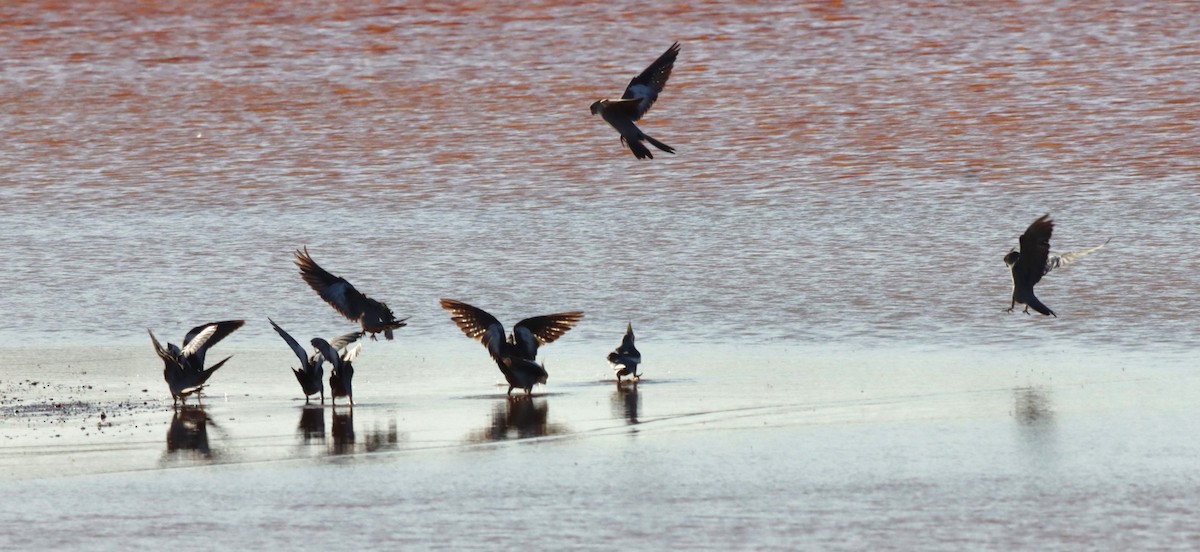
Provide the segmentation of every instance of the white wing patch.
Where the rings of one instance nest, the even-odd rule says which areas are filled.
[[[1111,237],[1103,243],[1097,246],[1088,249],[1072,252],[1065,253],[1060,255],[1051,255],[1047,260],[1044,275],[1057,268],[1063,267],[1076,261],[1102,248],[1110,242]]]

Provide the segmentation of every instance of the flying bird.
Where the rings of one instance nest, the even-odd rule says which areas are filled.
[[[370,298],[360,292],[346,280],[324,270],[310,257],[305,246],[303,251],[299,250],[295,251],[296,263],[304,280],[330,305],[349,320],[359,322],[364,332],[370,334],[372,340],[376,340],[376,333],[383,333],[387,340],[393,340],[393,330],[406,326],[407,318],[398,320],[385,303]]]
[[[1005,264],[1010,268],[1013,282],[1012,303],[1006,311],[1011,312],[1018,303],[1026,305],[1024,312],[1029,315],[1029,307],[1042,314],[1057,317],[1056,313],[1041,302],[1034,294],[1034,286],[1047,274],[1053,270],[1070,264],[1106,245],[1111,239],[1098,246],[1084,250],[1056,255],[1050,255],[1050,240],[1055,223],[1050,219],[1050,215],[1046,214],[1035,220],[1019,239],[1020,250],[1011,250],[1004,258]]]
[[[318,350],[308,354],[291,335],[269,318],[271,325],[289,346],[300,360],[300,368],[291,368],[301,386],[305,397],[306,404],[309,404],[309,396],[320,393],[321,405],[325,402],[323,374],[324,355]],[[329,341],[329,345],[335,350],[342,349],[362,336],[362,332],[354,332],[340,336]]]
[[[515,325],[511,334],[506,337],[505,328],[496,318],[481,309],[456,300],[440,299],[440,305],[452,314],[451,318],[466,336],[480,341],[486,348],[509,384],[508,395],[515,388],[520,388],[531,394],[532,387],[538,383],[546,384],[548,376],[545,367],[536,362],[536,354],[539,346],[548,344],[556,340],[576,325],[583,317],[581,310],[533,317],[522,320]]]
[[[168,385],[176,406],[190,395],[196,394],[202,389],[211,375],[229,360],[231,356],[227,357],[207,369],[204,368],[206,351],[245,324],[243,320],[231,320],[204,324],[191,329],[185,336],[182,348],[170,342],[164,348],[151,331],[147,330],[151,338],[157,354],[164,362],[164,378]]]
[[[636,373],[637,368],[641,361],[641,356],[634,343],[635,338],[631,323],[628,323],[627,330],[619,347],[608,355],[607,358],[616,373],[619,384],[622,376],[631,375],[635,383],[640,378],[640,374]]]
[[[602,99],[591,104],[590,110],[593,115],[598,114],[620,133],[622,143],[628,146],[637,159],[653,158],[653,153],[641,142],[646,141],[665,152],[675,154],[675,149],[642,132],[635,124],[654,104],[669,78],[680,49],[680,43],[676,42],[654,62],[630,82],[620,100]]]
[[[332,344],[321,338],[313,338],[310,343],[331,363],[332,367],[329,383],[334,406],[338,397],[347,397],[350,407],[354,405],[352,389],[352,380],[354,371],[352,362],[361,352],[361,342],[351,348],[340,351]]]

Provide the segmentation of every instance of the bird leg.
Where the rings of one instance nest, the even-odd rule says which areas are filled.
[[[1025,314],[1030,315],[1029,309],[1028,305],[1026,305],[1023,311]]]
[[[510,384],[507,392],[506,395],[511,396],[511,393],[514,388],[515,387]]]
[[[325,403],[325,397],[323,387],[321,388],[320,394],[321,404],[324,405]]]

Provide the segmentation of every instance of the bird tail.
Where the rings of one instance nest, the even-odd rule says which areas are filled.
[[[634,140],[626,139],[623,135],[621,139],[624,144],[628,146],[637,159],[647,159],[645,158],[653,159],[653,156],[649,149],[639,140]]]
[[[1050,315],[1056,317],[1058,316],[1037,298],[1031,295],[1026,302],[1027,305],[1043,315]]]
[[[651,144],[657,148],[665,152],[669,153],[674,154],[675,152],[674,148],[659,141],[648,135],[644,134],[643,133],[642,137]]]

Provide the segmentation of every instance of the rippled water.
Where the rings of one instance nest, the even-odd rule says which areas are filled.
[[[348,427],[329,417],[329,432],[358,429],[356,455],[371,441],[404,457],[413,431],[456,443],[550,436],[583,445],[494,451],[482,457],[508,469],[535,456],[554,478],[531,505],[511,481],[475,495],[483,468],[473,463],[452,477],[436,455],[415,458],[414,502],[381,508],[389,516],[418,515],[445,490],[428,481],[450,481],[469,511],[484,510],[496,494],[548,516],[579,510],[567,486],[580,453],[612,462],[678,460],[676,479],[637,475],[631,485],[658,486],[654,509],[703,513],[699,505],[750,503],[752,520],[773,528],[771,512],[803,512],[819,522],[760,533],[762,546],[839,542],[849,526],[865,544],[887,544],[888,515],[912,496],[939,516],[901,520],[918,535],[932,527],[985,528],[994,520],[969,505],[1004,495],[1003,527],[1050,503],[1061,510],[1042,541],[989,539],[998,548],[1110,541],[1066,505],[1082,501],[1111,521],[1127,487],[1096,486],[1114,478],[1173,498],[1138,519],[1170,523],[1191,511],[1172,502],[1195,486],[1173,449],[1095,476],[1085,457],[1101,441],[1106,459],[1123,459],[1122,447],[1097,437],[1110,430],[1131,441],[1150,434],[1142,421],[1077,415],[1097,389],[1065,390],[1042,372],[1031,393],[1004,377],[1011,357],[1032,371],[1039,351],[1055,353],[1050,362],[1185,367],[1196,351],[1200,305],[1200,128],[1200,21],[1191,2],[851,2],[666,4],[294,2],[66,2],[43,0],[0,5],[0,250],[5,286],[0,298],[0,336],[10,349],[5,385],[52,364],[65,378],[107,362],[146,376],[134,382],[164,394],[145,335],[147,326],[175,340],[198,322],[236,317],[251,321],[222,346],[238,352],[244,376],[225,368],[223,393],[281,402],[259,379],[282,372],[287,353],[265,321],[268,315],[299,334],[333,335],[350,327],[299,280],[290,253],[305,245],[318,262],[411,319],[395,344],[382,344],[363,361],[402,365],[375,398]],[[587,319],[552,350],[550,395],[513,413],[504,401],[443,401],[491,391],[492,369],[479,346],[468,343],[437,306],[438,297],[461,298],[510,322],[532,314],[580,309]],[[586,363],[613,347],[630,319],[668,381],[646,393],[642,416],[670,427],[626,449],[607,440],[629,417],[627,396],[585,387],[606,370]],[[679,152],[638,163],[587,105],[619,94],[630,79],[677,39],[683,49],[666,90],[640,125]],[[1010,280],[1001,259],[1032,219],[1048,211],[1058,221],[1053,249],[1067,251],[1113,242],[1079,264],[1046,276],[1036,291],[1059,319],[1007,314]],[[858,409],[855,392],[897,393],[895,377],[939,386],[975,360],[938,361],[933,374],[920,370],[846,376],[839,361],[806,362],[824,349],[865,351],[847,364],[877,370],[914,351],[960,351],[992,363],[948,405],[914,391],[892,417],[888,402]],[[212,411],[211,444],[251,463],[280,457],[298,431],[292,402],[250,407],[244,402]],[[774,445],[755,466],[767,472],[730,473],[688,455],[696,444],[728,439],[712,458],[737,463],[752,446],[740,410],[764,403]],[[730,518],[699,518],[724,531],[718,540],[700,524],[672,526],[657,543],[738,543]],[[1009,432],[1015,419],[1025,469],[998,464],[975,437]],[[170,416],[150,418],[148,441],[120,442],[159,462]],[[698,411],[718,419],[719,440],[672,425]],[[361,489],[396,467],[387,462],[344,473]],[[303,465],[270,484],[326,477],[328,464]],[[911,469],[867,460],[879,439]],[[977,393],[989,408],[987,421],[966,425]],[[642,503],[623,494],[607,512],[618,516]],[[583,486],[584,497],[610,496],[606,479]],[[845,385],[826,402],[810,402],[820,385]],[[812,503],[766,488],[771,476]],[[26,345],[59,347],[56,358],[41,360]],[[624,473],[592,461],[590,474],[615,478]],[[510,529],[484,523],[467,540]],[[959,536],[939,534],[942,548],[962,549]],[[246,351],[285,357],[247,364]],[[850,500],[859,493],[883,496],[875,506]],[[913,428],[929,409],[940,425]],[[578,548],[587,531],[554,542]],[[81,345],[112,343],[91,359]],[[433,516],[443,524],[464,513],[452,509]],[[384,500],[369,494],[356,506],[380,507]],[[951,445],[943,455],[937,439],[944,428]],[[220,502],[233,489],[195,499]],[[790,451],[816,446],[796,462]]]
[[[337,320],[296,277],[289,252],[307,244],[317,260],[413,319],[408,336],[454,333],[435,303],[439,296],[459,297],[512,316],[564,309],[587,310],[583,339],[633,318],[650,333],[671,340],[876,340],[933,343],[1012,342],[1052,335],[1056,343],[1189,346],[1196,341],[1200,259],[1191,250],[1200,232],[1197,150],[1196,22],[1186,2],[1015,4],[968,7],[896,2],[866,5],[814,2],[798,7],[713,2],[695,8],[484,3],[460,6],[314,3],[275,8],[265,4],[158,2],[150,4],[26,2],[4,8],[1,173],[6,281],[0,329],[8,341],[142,340],[141,329],[228,317]],[[1061,320],[1004,315],[1009,283],[1001,258],[1032,219],[1046,211],[1060,222],[1052,245],[1065,251],[1114,239],[1108,249],[1044,281],[1037,290]],[[586,111],[591,98],[614,95],[674,39],[684,44],[676,72],[643,127],[680,151],[636,163],[607,125]],[[246,334],[274,337],[261,323]]]

